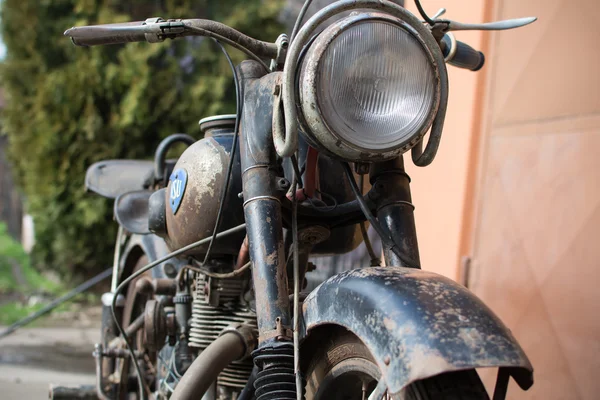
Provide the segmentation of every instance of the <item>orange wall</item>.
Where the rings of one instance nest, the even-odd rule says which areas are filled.
[[[509,384],[508,399],[598,399],[600,390],[600,292],[597,287],[600,277],[598,239],[600,235],[600,156],[600,77],[597,67],[600,57],[596,51],[600,25],[594,23],[600,16],[598,0],[579,0],[575,2],[560,0],[494,0],[494,19],[503,19],[535,15],[539,20],[526,28],[492,34],[487,90],[484,97],[480,175],[477,181],[477,213],[474,219],[470,288],[503,320],[524,349],[534,367],[534,386],[527,392],[519,391],[514,383]],[[485,381],[491,386],[495,380],[494,370],[481,373]]]
[[[469,168],[471,161],[470,153],[475,131],[473,121],[477,117],[478,75],[485,74],[485,67],[479,72],[467,71],[448,66],[450,89],[449,103],[444,132],[438,155],[432,165],[422,168],[412,165],[409,154],[405,155],[408,173],[411,175],[413,200],[415,207],[417,229],[423,269],[440,273],[456,280],[458,273],[458,264],[464,214],[464,208]],[[444,17],[463,22],[482,22],[487,1],[475,0],[465,0],[450,2],[446,0],[427,0],[424,5],[429,15],[434,14],[440,7],[449,7]],[[481,48],[483,37],[481,32],[456,32],[457,39],[465,42],[477,49]],[[406,6],[412,12],[418,15],[412,1],[407,1]]]

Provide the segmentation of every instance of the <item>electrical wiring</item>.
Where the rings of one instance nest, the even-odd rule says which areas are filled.
[[[360,222],[360,228],[364,243],[371,260],[370,265],[373,266],[381,266],[381,260],[376,255],[373,249],[366,227],[365,222]],[[359,182],[359,186],[362,191],[364,182],[364,175],[360,175]]]
[[[227,44],[233,47],[247,55],[251,58],[258,62],[264,67],[266,71],[269,71],[267,64],[257,55],[245,47],[242,46],[236,42],[223,36],[208,30],[202,28],[194,27],[189,25],[185,25],[185,29],[198,34],[201,36],[205,36],[210,37],[216,40]]]
[[[306,0],[303,5],[296,19],[292,32],[290,39],[290,43],[292,42],[296,35],[299,30],[303,20],[308,10],[308,9],[312,2],[312,0]]]
[[[230,154],[230,158],[227,169],[225,182],[222,188],[221,196],[215,224],[207,251],[204,258],[203,264],[206,264],[210,256],[214,242],[214,238],[219,228],[226,198],[229,189],[237,147],[239,131],[239,126],[241,118],[242,109],[241,94],[241,87],[238,76],[231,58],[228,52],[218,40],[214,41],[221,49],[228,62],[233,75],[236,98],[236,116],[234,128],[233,139]]]
[[[238,269],[228,273],[217,273],[210,271],[205,268],[188,265],[184,266],[183,268],[199,273],[203,274],[209,277],[220,279],[226,279],[233,278],[237,277],[241,275],[251,267],[251,262],[248,262]]]
[[[294,370],[297,396],[297,400],[303,400],[303,389],[302,380],[300,372],[299,331],[299,321],[300,311],[299,298],[300,284],[299,261],[299,251],[297,217],[297,202],[296,190],[298,183],[298,178],[295,168],[292,186],[292,225],[293,255],[293,336],[294,358]]]
[[[378,220],[373,215],[359,189],[351,168],[347,162],[343,162],[342,164],[348,180],[358,202],[360,207],[369,223],[370,223],[381,238],[382,244],[396,255],[405,266],[413,268],[419,268],[417,264],[402,253],[398,245],[394,241],[392,237],[384,231]]]

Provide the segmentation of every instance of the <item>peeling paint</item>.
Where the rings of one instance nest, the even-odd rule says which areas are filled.
[[[229,155],[223,144],[230,145],[233,136],[219,136],[218,141],[213,137],[204,138],[187,148],[177,161],[175,168],[186,170],[188,178],[185,192],[181,200],[181,204],[176,215],[167,206],[166,221],[168,236],[166,240],[171,250],[175,250],[211,235],[215,224],[227,168],[229,161]],[[239,167],[233,171],[229,194],[226,201],[227,209],[238,210],[233,212],[229,212],[221,225],[222,230],[244,223],[242,201],[234,194],[241,190],[241,180]],[[225,241],[218,241],[214,249],[218,252],[236,254],[245,233],[241,232],[237,237],[230,237]],[[187,254],[201,254],[206,251],[207,245],[198,247]],[[168,205],[170,191],[168,186],[165,194]]]
[[[472,368],[493,367],[513,367],[522,373],[519,383],[526,387],[533,377],[531,364],[518,344],[504,325],[483,303],[467,290],[451,280],[430,272],[400,267],[375,267],[351,270],[337,275],[324,282],[307,297],[303,306],[305,326],[309,336],[314,327],[325,324],[337,324],[350,330],[363,341],[384,373],[390,393],[398,393],[411,382],[445,372]],[[392,357],[388,366],[385,361],[387,356]]]

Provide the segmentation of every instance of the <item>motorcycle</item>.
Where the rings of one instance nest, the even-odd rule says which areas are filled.
[[[167,137],[157,148],[154,161],[108,160],[91,166],[86,177],[87,188],[115,200],[114,214],[120,226],[115,251],[112,290],[103,296],[102,342],[96,345],[97,394],[100,399],[151,398],[194,399],[489,399],[476,368],[499,368],[493,400],[505,399],[510,376],[525,391],[533,384],[533,366],[509,330],[475,295],[450,279],[421,270],[408,174],[404,170],[404,154],[410,151],[414,165],[425,167],[433,161],[440,142],[448,99],[447,64],[477,72],[484,64],[484,54],[455,39],[452,31],[513,29],[535,21],[535,17],[481,24],[467,24],[441,18],[444,10],[429,18],[418,0],[414,0],[423,21],[396,3],[383,0],[342,0],[323,8],[302,24],[310,0],[305,3],[290,37],[282,33],[273,43],[254,39],[215,21],[150,18],[142,22],[76,27],[64,32],[76,45],[87,46],[143,41],[156,42],[188,36],[204,36],[242,51],[249,58],[235,68],[223,46],[234,76],[237,102],[236,113],[201,119],[202,140],[180,133]],[[369,224],[382,239],[384,266],[371,251],[372,263],[330,277],[309,293],[302,292],[313,266],[310,256],[346,254],[364,241],[370,248],[365,225]],[[176,161],[165,159],[172,144],[181,142],[189,146]]]

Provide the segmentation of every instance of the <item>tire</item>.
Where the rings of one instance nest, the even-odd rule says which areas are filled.
[[[305,371],[306,383],[306,400],[361,400],[366,399],[376,386],[380,374],[379,370],[366,346],[354,335],[347,331],[336,330],[334,334],[322,341],[316,349],[308,367]],[[400,398],[407,400],[490,400],[480,379],[475,370],[460,371],[445,373],[413,383],[404,392]]]
[[[150,272],[146,272],[130,282],[125,295],[125,304],[123,308],[122,321],[122,328],[125,329],[140,315],[144,313],[146,302],[152,298],[152,296],[144,295],[135,292],[135,285],[138,280],[145,277],[152,277]],[[121,373],[119,392],[118,396],[119,400],[133,400],[138,398],[138,392],[137,375],[129,357],[123,358],[123,367]],[[140,329],[135,336],[129,338],[133,347],[138,351],[145,352],[143,341],[143,329]],[[137,261],[131,272],[133,274],[149,263],[148,259],[146,255],[142,255]],[[151,353],[150,356],[150,361],[154,361]]]

